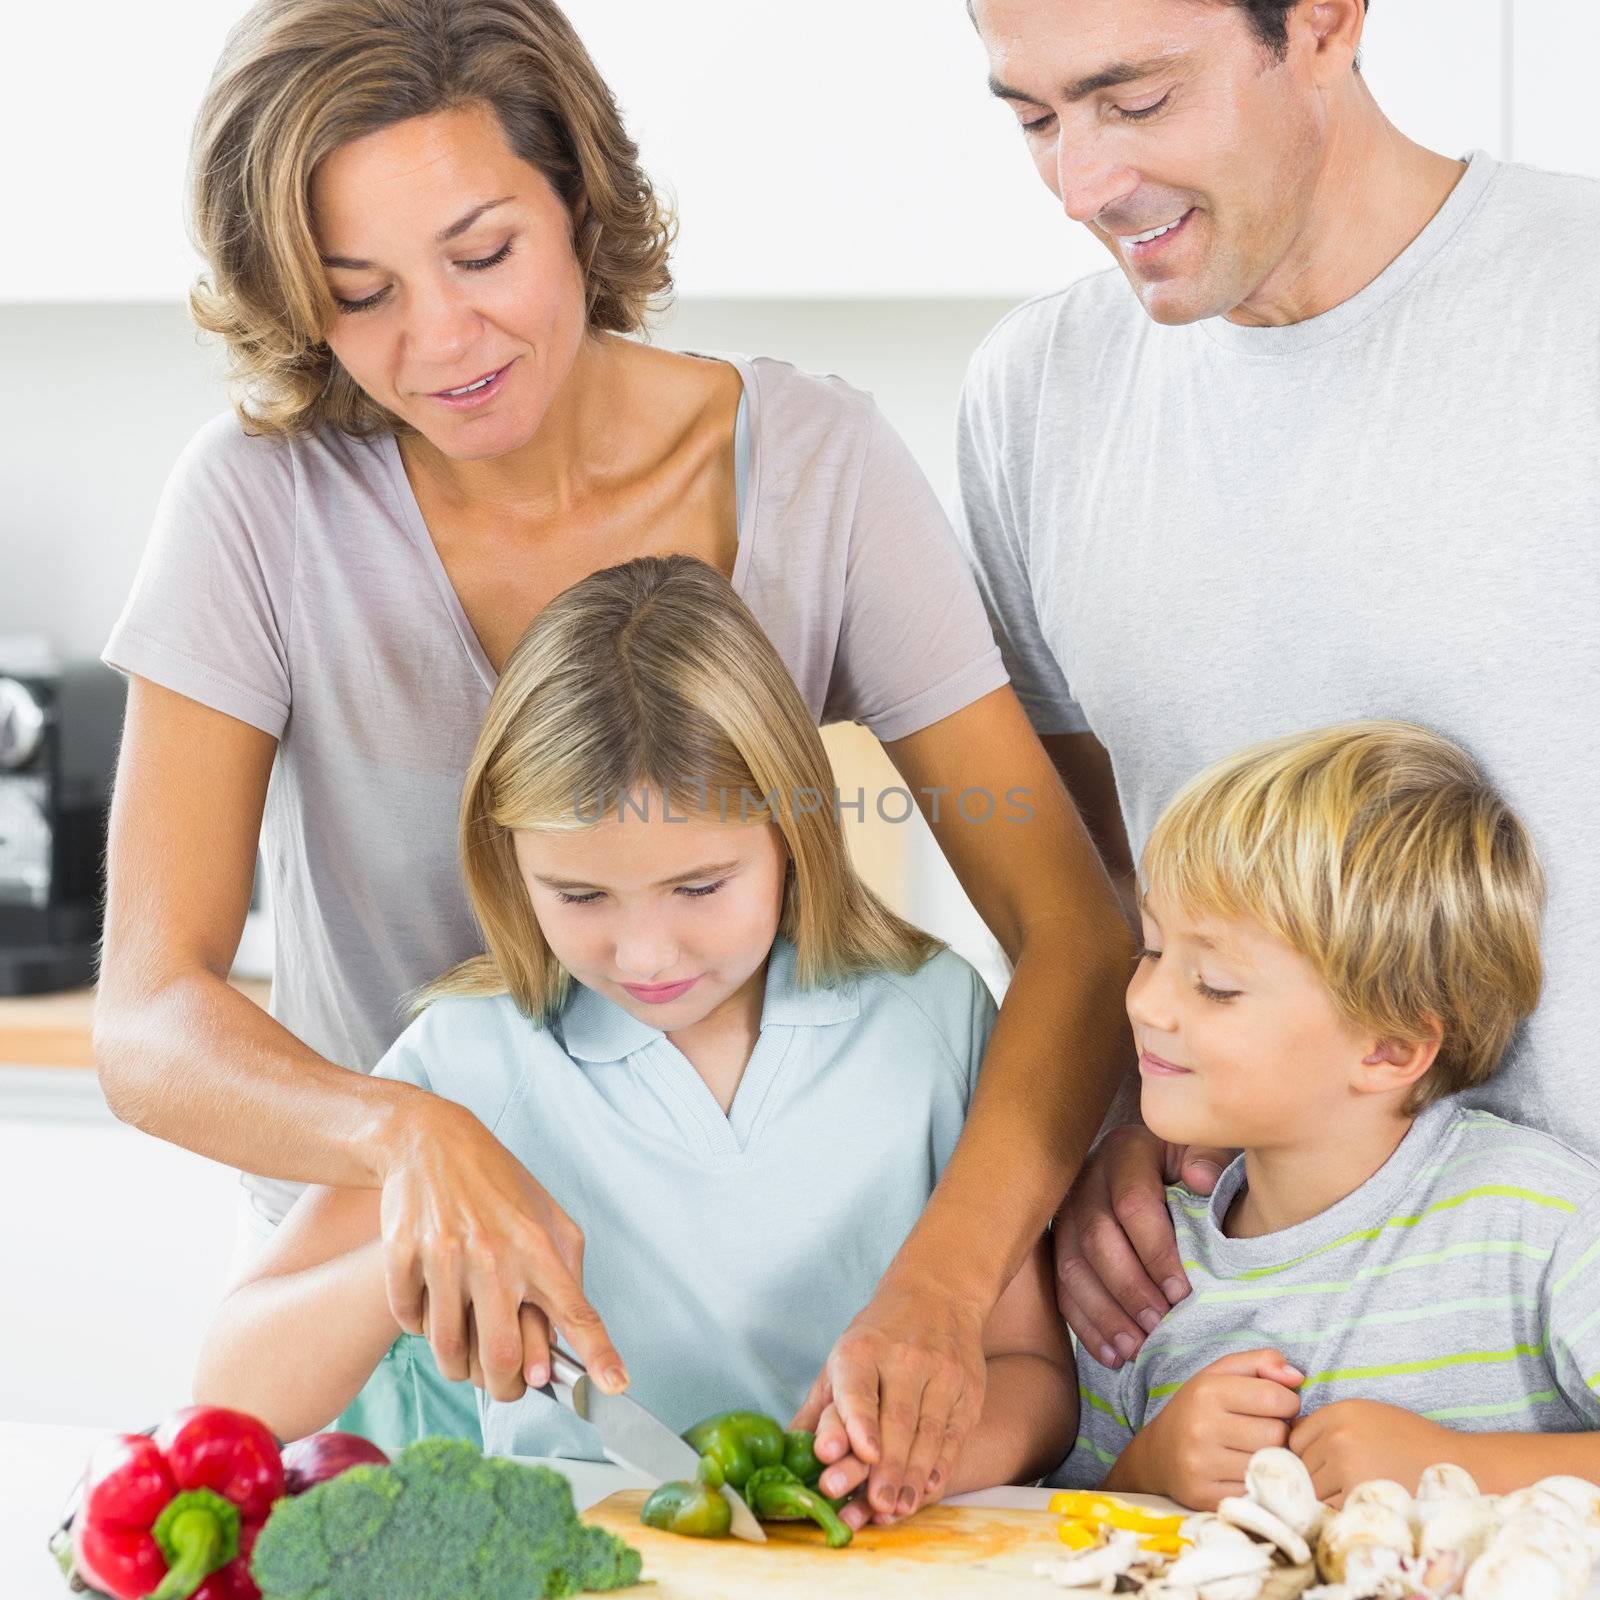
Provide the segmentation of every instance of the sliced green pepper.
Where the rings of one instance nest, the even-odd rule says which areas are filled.
[[[723,1470],[727,1484],[741,1493],[752,1473],[760,1468],[781,1465],[784,1461],[788,1442],[784,1430],[773,1418],[751,1411],[730,1411],[705,1419],[682,1436],[701,1456],[713,1458]]]
[[[813,1521],[822,1529],[829,1548],[839,1548],[852,1542],[852,1531],[837,1515],[833,1507],[825,1497],[805,1484],[784,1465],[760,1467],[751,1474],[744,1488],[744,1497],[757,1518],[764,1521]]]
[[[731,1528],[732,1508],[720,1492],[724,1477],[721,1467],[713,1458],[703,1457],[695,1483],[676,1481],[664,1483],[653,1492],[641,1509],[640,1519],[646,1525],[687,1537],[718,1538],[727,1536]]]

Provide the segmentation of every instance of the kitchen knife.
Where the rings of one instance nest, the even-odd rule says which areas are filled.
[[[624,1395],[608,1395],[595,1386],[584,1367],[564,1351],[551,1348],[551,1381],[543,1391],[596,1428],[607,1456],[615,1462],[661,1482],[676,1480],[695,1481],[700,1459],[696,1451],[643,1406]],[[763,1528],[740,1495],[725,1483],[720,1490],[732,1512],[731,1533],[750,1542],[767,1542]]]

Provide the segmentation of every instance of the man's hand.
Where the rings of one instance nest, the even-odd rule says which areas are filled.
[[[981,1416],[987,1370],[981,1339],[987,1310],[950,1297],[944,1286],[898,1281],[891,1275],[838,1341],[791,1426],[816,1430],[816,1455],[841,1477],[823,1476],[828,1484],[854,1479],[847,1487],[825,1493],[847,1493],[867,1477],[864,1508],[847,1507],[855,1527],[868,1519],[891,1521],[910,1514],[924,1498],[937,1497],[950,1475],[960,1443]]]
[[[1296,1390],[1304,1377],[1276,1351],[1262,1349],[1228,1355],[1204,1368],[1187,1381],[1127,1448],[1105,1480],[1105,1489],[1163,1494],[1195,1510],[1214,1510],[1222,1498],[1244,1494],[1244,1472],[1251,1455],[1259,1449],[1284,1446],[1290,1439],[1290,1424],[1300,1408]]]
[[[1436,1462],[1460,1459],[1462,1436],[1441,1425],[1400,1408],[1363,1400],[1346,1400],[1320,1407],[1298,1422],[1289,1434],[1288,1447],[1301,1457],[1311,1475],[1318,1497],[1339,1506],[1345,1494],[1359,1483],[1378,1477],[1396,1480],[1414,1494],[1423,1468]]]
[[[497,1400],[513,1400],[548,1381],[551,1326],[559,1330],[602,1389],[616,1393],[627,1387],[627,1371],[582,1288],[583,1235],[567,1214],[480,1122],[459,1106],[439,1098],[413,1120],[383,1173],[381,1210],[387,1296],[396,1321],[409,1333],[426,1335],[442,1375],[453,1382],[471,1378]]]
[[[1058,1212],[1054,1229],[1058,1301],[1062,1316],[1088,1351],[1113,1371],[1132,1358],[1169,1309],[1189,1293],[1165,1199],[1165,1186],[1180,1179],[1196,1194],[1209,1195],[1232,1152],[1166,1144],[1139,1124],[1113,1128],[1091,1153]]]

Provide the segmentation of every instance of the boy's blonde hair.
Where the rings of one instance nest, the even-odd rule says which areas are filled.
[[[1544,876],[1524,826],[1464,752],[1437,734],[1407,723],[1369,720],[1264,742],[1216,763],[1191,780],[1166,808],[1144,848],[1143,871],[1147,884],[1190,913],[1249,917],[1311,962],[1349,1022],[1378,1036],[1413,1043],[1441,1036],[1437,1059],[1411,1091],[1407,1111],[1481,1083],[1492,1073],[1518,1025],[1537,1004],[1542,980],[1539,940]]]
[[[509,993],[526,1015],[545,1023],[561,1010],[571,983],[540,932],[514,852],[513,830],[574,831],[620,815],[637,817],[640,796],[653,806],[665,795],[674,815],[776,824],[791,855],[778,931],[796,945],[796,981],[808,987],[879,968],[915,972],[942,944],[892,913],[861,881],[851,864],[835,805],[831,763],[807,707],[772,643],[722,575],[696,558],[645,557],[592,574],[552,600],[518,642],[493,693],[465,781],[458,837],[469,899],[486,944],[486,954],[462,963],[420,994],[417,1009],[443,996]]]

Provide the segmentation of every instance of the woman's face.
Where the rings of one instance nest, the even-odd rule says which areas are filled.
[[[313,225],[329,288],[339,306],[326,341],[349,375],[372,399],[408,423],[443,454],[458,461],[486,459],[518,449],[535,434],[581,347],[586,331],[585,287],[572,244],[572,217],[541,172],[515,156],[491,107],[478,103],[396,124],[338,148],[318,165],[312,184]]]

